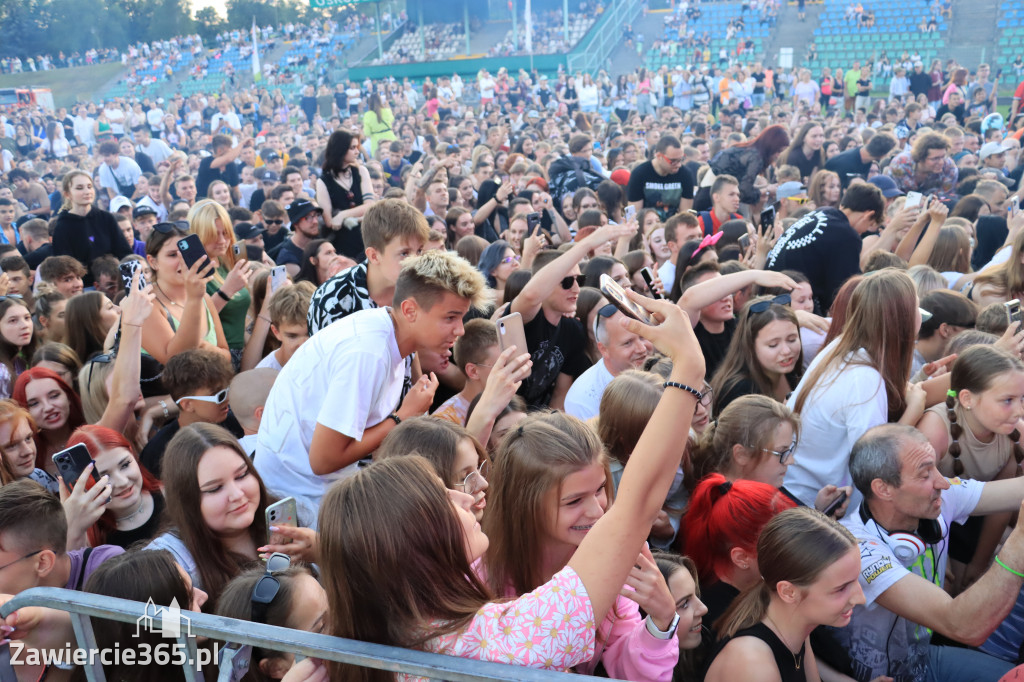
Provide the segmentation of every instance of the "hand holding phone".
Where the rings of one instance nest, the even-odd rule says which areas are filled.
[[[763,209],[760,214],[760,235],[763,236],[772,234],[774,230],[776,215],[776,209],[774,205],[770,205]]]
[[[837,497],[830,502],[822,512],[825,516],[833,516],[838,508],[847,500],[847,493],[844,489]]]
[[[527,225],[527,236],[533,236],[540,228],[542,217],[541,213],[537,212],[532,212],[526,215]]]
[[[1009,326],[1019,330],[1022,318],[1021,305],[1020,299],[1014,299],[1003,304],[1007,312],[1009,325]]]
[[[178,248],[186,268],[191,269],[194,264],[204,259],[210,260],[201,241],[197,235],[193,233],[177,241]]]
[[[81,443],[54,454],[51,458],[57,469],[58,474],[64,482],[69,491],[73,489],[81,476],[93,461],[90,453],[86,445]],[[94,467],[90,474],[93,481],[97,480]]]
[[[919,192],[912,191],[907,193],[904,208],[915,208],[921,205],[923,197],[923,195]]]
[[[640,270],[641,275],[647,286],[652,298],[657,299],[664,298],[655,287],[655,277],[650,267],[645,267]]]
[[[625,315],[648,325],[656,325],[657,323],[653,316],[627,297],[624,289],[607,274],[602,274],[599,281],[601,290],[609,300]]]
[[[120,264],[119,270],[123,287],[126,295],[130,295],[132,281],[136,271],[139,271],[139,288],[144,289],[147,285],[144,272],[142,272],[143,264],[140,260],[132,259]]]
[[[282,265],[283,266],[276,266],[271,269],[270,281],[271,283],[271,293],[276,292],[281,286],[287,282],[287,272],[286,267]]]
[[[267,527],[275,526],[276,527],[286,526],[291,527],[298,527],[297,508],[297,503],[294,497],[288,497],[266,507],[265,514]],[[287,542],[287,538],[273,533],[269,537],[269,544],[281,544]]]
[[[523,320],[521,314],[517,313],[513,313],[506,316],[499,318],[496,323],[499,348],[503,352],[507,349],[514,347],[516,355],[529,352],[525,333]]]

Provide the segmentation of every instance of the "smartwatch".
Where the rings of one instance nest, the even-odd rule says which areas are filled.
[[[645,618],[645,623],[647,631],[654,637],[660,640],[668,640],[675,636],[679,621],[679,614],[675,613],[671,623],[666,631],[661,631],[653,621],[649,615]]]

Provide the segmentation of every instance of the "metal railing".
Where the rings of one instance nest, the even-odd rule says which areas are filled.
[[[182,611],[179,623],[181,634],[175,640],[187,655],[178,656],[187,682],[200,682],[204,678],[192,662],[197,660],[196,637],[204,637],[229,644],[228,652],[236,652],[238,647],[252,647],[418,676],[455,682],[499,681],[516,682],[549,682],[590,679],[583,676],[473,660],[311,633],[201,613]],[[5,617],[17,609],[30,606],[50,608],[70,613],[78,648],[94,651],[98,648],[90,618],[99,618],[132,624],[157,616],[144,603],[58,588],[32,588],[21,593],[0,607],[0,617]],[[105,682],[104,672],[98,656],[92,663],[82,666],[89,682]],[[219,681],[231,680],[232,659],[229,655],[221,667]],[[0,668],[0,682],[12,679],[12,670],[8,664]]]
[[[603,15],[587,35],[583,37],[577,45],[567,56],[567,72],[573,74],[578,71],[596,74],[598,70],[604,67],[606,61],[623,38],[623,27],[627,24],[631,24],[641,12],[641,0],[619,0],[609,4]]]

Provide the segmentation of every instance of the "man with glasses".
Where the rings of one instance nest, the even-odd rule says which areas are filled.
[[[987,482],[944,478],[936,467],[937,455],[925,436],[911,426],[888,424],[872,428],[854,444],[850,458],[850,472],[862,504],[852,505],[841,521],[859,541],[861,568],[859,581],[867,603],[855,607],[848,627],[827,629],[838,648],[822,647],[826,660],[845,674],[861,680],[886,676],[900,680],[958,681],[963,680],[999,680],[1014,664],[967,648],[940,646],[930,641],[933,631],[969,646],[979,646],[1006,619],[1013,608],[1024,578],[1024,524],[1019,521],[987,570],[954,599],[943,589],[949,550],[951,523],[965,523],[968,517],[1019,511],[1024,497],[1024,478]],[[828,659],[827,652],[844,652],[843,660]],[[1016,643],[1011,656],[1017,657]]]
[[[658,140],[653,158],[638,165],[631,171],[627,194],[628,201],[639,211],[644,208],[654,208],[663,222],[677,213],[688,210],[692,207],[693,193],[696,182],[690,170],[683,165],[685,158],[680,141],[674,135],[662,135]]]
[[[895,181],[899,190],[905,193],[915,191],[924,194],[933,194],[943,201],[955,198],[958,179],[958,168],[948,154],[950,144],[947,138],[934,132],[918,136],[911,151],[898,154],[883,172]]]
[[[609,303],[599,309],[594,322],[594,332],[598,350],[602,358],[573,382],[565,398],[565,412],[582,420],[587,420],[598,415],[601,399],[607,385],[619,374],[630,369],[640,369],[653,350],[652,343],[623,327],[625,316],[614,304]]]
[[[522,314],[526,339],[533,364],[532,373],[521,385],[519,392],[530,406],[561,409],[570,386],[589,366],[585,351],[587,335],[582,322],[574,317],[579,291],[585,280],[578,263],[606,243],[635,233],[636,227],[635,223],[629,225],[603,225],[563,252],[543,251],[535,257],[530,280],[511,304],[509,312]]]
[[[231,364],[216,350],[190,349],[172,356],[164,367],[162,378],[164,386],[178,407],[179,416],[162,427],[147,444],[140,456],[140,461],[155,476],[160,476],[163,455],[167,444],[182,427],[201,422],[224,425],[238,437],[243,434],[233,418],[230,425],[225,423],[229,416],[228,388],[233,376]]]
[[[802,209],[807,208],[814,209],[815,207],[811,201],[807,193],[807,188],[799,182],[794,181],[791,181],[780,184],[776,192],[776,197],[778,200],[778,205],[777,220],[795,217],[795,214]]]
[[[822,315],[829,310],[836,292],[849,277],[860,273],[861,235],[880,226],[884,215],[885,201],[879,188],[866,183],[857,183],[850,186],[845,192],[839,209],[827,207],[816,210],[804,216],[785,231],[768,254],[765,269],[776,271],[792,269],[804,274],[811,284],[816,312]]]

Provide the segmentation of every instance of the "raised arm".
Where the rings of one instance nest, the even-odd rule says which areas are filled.
[[[706,306],[748,286],[755,284],[770,288],[781,287],[792,290],[798,285],[788,276],[778,272],[759,270],[747,270],[719,277],[715,277],[687,289],[680,298],[678,302],[679,307],[687,313],[691,321],[696,324],[700,310]]]
[[[617,491],[616,502],[586,536],[568,563],[586,586],[597,622],[601,621],[615,602],[668,492],[683,455],[698,397],[684,388],[667,386],[624,471]],[[650,341],[674,361],[670,381],[691,387],[702,386],[705,366],[687,315],[671,302],[648,299],[628,290],[627,295],[635,302],[656,315],[660,322],[657,326],[645,325],[634,320],[623,321],[625,327]]]
[[[939,234],[948,213],[948,207],[937,199],[933,200],[927,211],[929,223],[924,235],[914,250],[908,264],[912,267],[916,265],[926,264],[933,250]]]
[[[121,303],[121,337],[116,359],[113,366],[109,400],[98,424],[123,433],[133,416],[134,408],[140,394],[142,328],[154,309],[152,287],[148,285],[144,288],[139,287],[139,271],[136,271],[132,281],[129,294]]]

